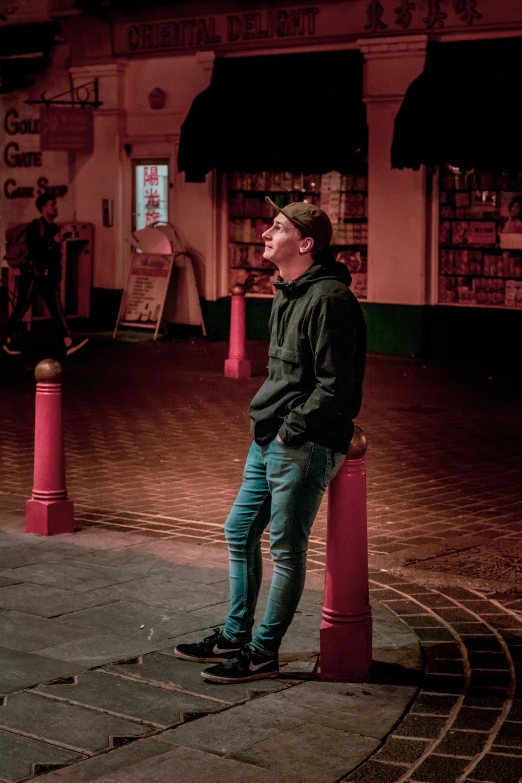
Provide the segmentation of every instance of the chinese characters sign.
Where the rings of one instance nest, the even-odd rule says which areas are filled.
[[[427,30],[440,30],[449,24],[449,16],[458,17],[452,21],[451,27],[456,22],[469,26],[478,20],[482,19],[482,14],[479,10],[480,0],[400,0],[399,4],[393,8],[384,0],[367,0],[366,13],[367,22],[364,29],[371,34],[378,34],[384,31],[391,32],[395,30],[407,30],[411,27],[416,29],[423,28]],[[415,18],[415,12],[421,13],[421,18]]]
[[[168,163],[151,163],[149,164],[137,164],[135,170],[135,187],[136,201],[135,206],[136,221],[135,229],[139,230],[145,227],[150,226],[158,222],[168,222]]]
[[[210,16],[155,19],[116,24],[114,30],[114,53],[127,56],[160,54],[170,51],[185,52],[203,50],[243,50],[247,48],[278,48],[283,43],[325,42],[366,36],[395,34],[486,27],[492,24],[518,25],[522,24],[522,0],[502,3],[497,0],[340,0],[311,5],[282,7],[263,9],[261,0],[253,10]]]

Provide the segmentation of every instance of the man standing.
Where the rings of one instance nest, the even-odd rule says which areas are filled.
[[[197,644],[177,644],[174,655],[187,660],[216,664],[201,672],[204,679],[224,684],[278,676],[278,649],[296,611],[304,587],[308,538],[325,490],[345,459],[354,430],[353,420],[360,411],[366,352],[366,327],[360,306],[349,288],[352,278],[344,265],[336,263],[329,249],[333,229],[327,214],[316,205],[298,201],[280,209],[267,197],[276,214],[272,225],[263,235],[265,246],[264,258],[274,263],[280,271],[270,321],[269,375],[249,406],[254,439],[244,469],[243,482],[224,528],[229,551],[230,609],[224,627]],[[262,577],[261,535],[269,524],[273,575],[264,616],[253,637],[254,615]]]
[[[29,261],[20,267],[16,303],[8,320],[3,350],[10,355],[18,355],[22,352],[17,345],[15,337],[18,326],[38,295],[41,296],[47,307],[57,330],[63,340],[66,354],[71,355],[84,346],[89,339],[74,342],[65,317],[60,296],[61,268],[61,244],[67,237],[61,234],[55,222],[58,215],[58,210],[55,197],[49,194],[41,194],[36,201],[36,206],[42,217],[33,221],[27,228],[26,241],[29,257]]]

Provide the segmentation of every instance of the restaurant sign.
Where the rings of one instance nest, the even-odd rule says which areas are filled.
[[[327,3],[316,6],[304,6],[195,17],[141,21],[115,25],[114,42],[115,55],[144,55],[169,51],[228,50],[301,43],[355,39],[366,36],[429,32],[481,27],[492,23],[513,22],[513,13],[491,0],[349,0],[345,2]],[[519,15],[522,21],[522,4]]]
[[[142,53],[161,50],[205,48],[248,41],[266,41],[272,39],[313,37],[315,30],[315,19],[320,9],[314,7],[282,9],[272,11],[253,11],[247,13],[155,21],[117,26],[115,32],[115,53],[120,54]]]
[[[41,150],[48,151],[63,151],[76,152],[90,155],[93,150],[93,111],[91,107],[80,108],[74,107],[49,106],[41,108],[39,121],[40,143]]]

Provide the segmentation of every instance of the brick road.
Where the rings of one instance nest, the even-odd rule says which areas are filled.
[[[522,525],[520,377],[513,368],[435,363],[370,356],[364,405],[358,422],[368,435],[368,512],[372,593],[415,630],[423,646],[427,672],[412,710],[378,753],[347,780],[363,783],[479,781],[517,783],[522,776],[522,695],[516,681],[522,665]],[[223,379],[221,369],[227,346],[199,340],[153,344],[140,341],[116,343],[99,337],[86,353],[66,362],[65,415],[69,494],[77,504],[79,524],[139,531],[151,536],[223,549],[222,526],[240,480],[242,465],[249,443],[246,408],[262,377],[239,383]],[[50,348],[37,345],[35,353],[24,360],[2,360],[0,398],[1,463],[3,468],[0,484],[4,508],[20,509],[31,488],[33,379],[32,367]],[[325,508],[323,504],[311,537],[309,569],[319,575],[324,564]],[[266,361],[266,345],[250,345],[256,371],[261,375]]]

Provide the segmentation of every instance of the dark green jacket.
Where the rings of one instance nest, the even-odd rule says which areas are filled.
[[[366,353],[366,325],[358,301],[349,288],[351,276],[346,267],[338,263],[323,265],[316,263],[297,279],[289,283],[279,280],[276,284],[278,291],[274,299],[270,321],[269,376],[251,402],[250,411],[255,441],[260,445],[266,445],[279,434],[284,444],[290,447],[298,447],[309,440],[341,452],[347,452],[353,433],[353,420],[360,410]]]
[[[33,268],[33,273],[39,276],[45,272],[59,280],[61,276],[61,245],[54,240],[59,231],[59,227],[54,223],[48,223],[43,217],[32,221],[28,228],[27,235],[27,246],[32,264]]]

